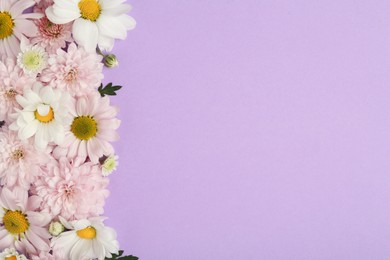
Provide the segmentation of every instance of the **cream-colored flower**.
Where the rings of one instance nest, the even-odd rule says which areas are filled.
[[[22,37],[21,42],[21,52],[18,54],[17,59],[18,66],[23,69],[24,72],[29,75],[35,76],[39,73],[41,73],[44,68],[46,68],[47,64],[48,54],[46,53],[44,48],[38,45],[31,45],[25,37]]]

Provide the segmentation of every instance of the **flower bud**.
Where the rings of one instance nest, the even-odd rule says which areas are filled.
[[[105,66],[109,68],[113,68],[119,65],[119,63],[117,57],[113,54],[106,54],[108,55],[104,55],[103,61]]]
[[[49,233],[54,236],[57,236],[61,234],[65,229],[64,227],[60,222],[56,221],[55,222],[51,222],[49,228]]]
[[[105,160],[101,162],[102,168],[102,172],[103,176],[107,176],[111,174],[114,170],[115,171],[118,165],[118,156],[114,155],[111,156],[103,158],[101,158]]]

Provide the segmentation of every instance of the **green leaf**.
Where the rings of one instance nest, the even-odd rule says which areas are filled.
[[[123,87],[118,85],[113,85],[112,83],[108,83],[104,88],[102,83],[98,89],[99,92],[102,97],[104,97],[106,95],[114,96],[118,94],[115,93]]]
[[[118,259],[127,260],[138,260],[139,258],[135,256],[131,256],[133,255],[129,256],[126,256],[118,258]]]
[[[118,254],[118,255],[113,254],[112,258],[105,258],[105,260],[139,260],[139,258],[135,256],[129,255],[131,256],[122,256],[124,252],[123,250],[120,250]]]

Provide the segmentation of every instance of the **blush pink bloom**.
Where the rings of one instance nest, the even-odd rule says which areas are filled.
[[[39,252],[39,254],[37,255],[30,255],[30,259],[33,260],[56,260],[56,259],[51,253],[47,252]]]
[[[49,252],[50,250],[49,241],[50,235],[47,230],[47,226],[51,220],[51,215],[37,211],[41,202],[40,198],[36,196],[28,196],[28,192],[22,189],[16,188],[11,190],[7,188],[2,188],[0,196],[0,248],[4,248],[13,247],[20,252],[24,254],[37,254],[42,251]]]
[[[74,96],[81,96],[97,90],[103,78],[102,70],[103,66],[102,60],[102,56],[95,53],[87,53],[82,47],[78,47],[73,43],[69,45],[67,52],[61,49],[57,50],[56,54],[50,55],[48,62],[48,68],[42,72],[40,79],[43,82],[52,84],[55,87],[65,91]]]
[[[73,118],[73,122],[65,130],[65,140],[57,149],[63,150],[62,152],[54,151],[56,153],[66,155],[67,157],[72,159],[77,157],[85,159],[89,158],[94,163],[98,163],[101,157],[114,154],[114,150],[110,142],[116,141],[118,139],[118,135],[116,131],[120,124],[120,120],[116,118],[117,112],[117,108],[110,106],[109,99],[107,96],[102,98],[99,94],[93,94],[80,97],[76,100],[76,105],[68,107]]]
[[[48,165],[44,172],[35,183],[34,192],[43,199],[41,208],[44,212],[48,212],[54,217],[61,216],[68,220],[97,216],[102,213],[105,200],[109,193],[107,187],[109,180],[101,175],[101,171],[98,165],[95,165],[90,162],[79,165],[69,162],[65,157],[59,160],[59,162]]]
[[[11,58],[4,58],[0,60],[0,121],[6,121],[9,125],[13,120],[10,115],[15,112],[15,108],[21,108],[16,100],[16,96],[23,93],[23,89],[26,87],[31,87],[34,83],[36,81],[35,77],[32,77],[24,73],[22,69],[18,66],[15,59]]]
[[[30,188],[31,182],[40,174],[41,170],[40,165],[48,163],[50,156],[48,151],[47,153],[38,151],[36,151],[31,141],[21,141],[17,136],[17,132],[5,130],[0,133],[0,184],[9,187],[18,186],[26,190]]]
[[[37,44],[45,49],[50,54],[56,53],[57,49],[66,47],[66,42],[73,42],[71,35],[71,28],[72,28],[70,23],[61,25],[54,24],[47,19],[47,16],[42,18],[34,21],[35,25],[37,26],[38,30],[37,36],[30,39],[32,44]]]

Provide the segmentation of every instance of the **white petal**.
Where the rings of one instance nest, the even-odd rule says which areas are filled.
[[[51,6],[47,8],[45,12],[47,16],[50,21],[56,24],[65,24],[70,22],[80,17],[80,15],[79,13],[77,17],[75,16],[70,16],[65,18],[63,17],[58,17],[55,13],[54,15],[53,7]]]
[[[96,23],[90,21],[85,19],[76,19],[73,25],[73,34],[75,41],[86,49],[86,51],[93,52],[96,50],[97,45],[99,32]]]
[[[23,140],[25,140],[29,138],[34,135],[37,131],[37,130],[39,123],[37,120],[35,120],[31,122],[20,131],[19,132],[19,138]]]
[[[127,35],[127,31],[126,28],[117,17],[113,17],[104,15],[102,13],[96,23],[98,24],[99,31],[102,35],[113,38],[118,39],[125,39]]]

